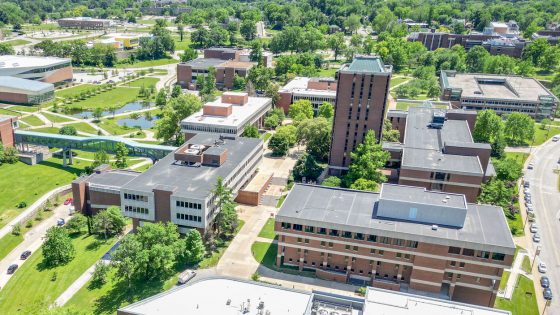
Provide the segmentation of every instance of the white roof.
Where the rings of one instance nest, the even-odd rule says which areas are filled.
[[[40,67],[57,65],[61,63],[69,62],[72,60],[67,58],[49,57],[28,56],[10,55],[4,55],[0,57],[0,69],[15,68],[23,68]]]
[[[198,281],[189,285],[179,287],[162,294],[131,305],[124,308],[126,312],[145,315],[159,314],[176,315],[194,314],[199,315],[236,315],[240,314],[253,315],[260,314],[258,309],[260,301],[264,303],[264,314],[269,310],[271,315],[282,314],[304,314],[310,297],[310,293],[284,289],[278,286],[263,285],[239,280],[217,278]],[[248,308],[248,313],[240,312],[243,306]]]
[[[509,26],[506,23],[502,22],[492,22],[489,24],[493,27],[507,28]]]
[[[296,77],[279,90],[281,92],[292,92],[294,95],[310,97],[313,96],[320,96],[336,98],[336,90],[328,90],[312,89],[308,88],[308,83],[313,78],[307,77]]]
[[[255,115],[259,114],[265,108],[271,106],[271,99],[264,97],[249,97],[247,103],[243,105],[239,105],[224,103],[219,99],[215,101],[207,103],[208,105],[217,106],[225,106],[232,105],[232,114],[226,117],[224,116],[218,116],[204,115],[202,110],[199,111],[186,118],[182,121],[182,125],[186,124],[189,125],[211,125],[235,127],[243,126],[248,121]],[[245,93],[238,93],[241,95]]]

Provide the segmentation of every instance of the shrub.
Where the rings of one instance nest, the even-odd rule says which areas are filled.
[[[21,225],[18,223],[16,224],[12,227],[12,234],[16,236],[19,236],[21,233]]]
[[[16,208],[22,209],[27,207],[27,203],[24,201],[19,202],[16,206]]]

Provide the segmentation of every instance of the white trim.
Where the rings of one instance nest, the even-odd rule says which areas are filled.
[[[410,280],[411,284],[413,282],[421,284],[429,285],[432,286],[441,287],[442,283],[438,283],[429,281],[423,280],[412,278]]]
[[[413,178],[411,177],[401,176],[400,175],[399,180],[404,180],[421,182],[428,183],[434,183],[448,185],[467,187],[474,188],[479,188],[482,186],[480,185],[479,185],[464,183],[445,181],[440,181],[428,179]],[[422,169],[412,168],[406,167],[405,169],[417,170],[421,170],[424,171],[428,169]],[[457,173],[449,172],[445,173],[455,174]],[[466,175],[464,174],[457,174],[460,175]],[[470,176],[476,176],[471,174]]]

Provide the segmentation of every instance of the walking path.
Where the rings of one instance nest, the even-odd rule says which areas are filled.
[[[515,260],[513,263],[511,268],[504,271],[510,271],[510,275],[507,282],[506,286],[504,290],[498,292],[498,296],[509,300],[511,299],[520,275],[523,275],[533,280],[533,276],[531,274],[527,274],[522,268],[522,263],[525,257],[530,255],[523,250],[519,250]]]

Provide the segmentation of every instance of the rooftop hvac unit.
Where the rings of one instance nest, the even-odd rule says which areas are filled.
[[[190,149],[201,150],[205,149],[204,148],[204,146],[202,145],[196,144],[194,144],[190,146]]]
[[[195,149],[187,149],[186,151],[185,149],[185,153],[189,155],[198,155],[200,151]]]

